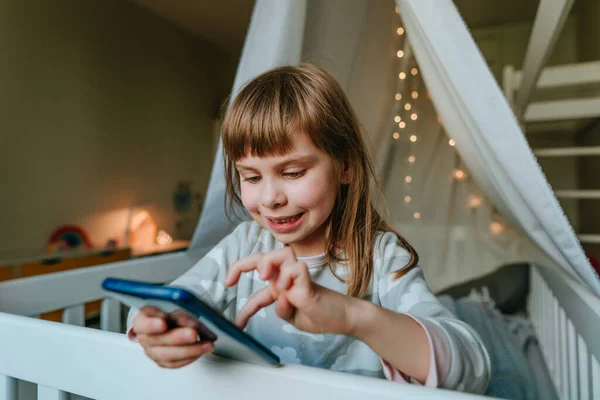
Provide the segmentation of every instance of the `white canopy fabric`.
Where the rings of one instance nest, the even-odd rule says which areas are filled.
[[[600,294],[600,285],[559,205],[538,166],[508,105],[451,0],[397,1],[407,32],[403,35],[395,34],[401,20],[393,11],[394,1],[345,0],[257,0],[234,85],[233,94],[249,79],[274,66],[308,61],[327,68],[341,84],[358,114],[382,175],[391,223],[416,247],[429,283],[434,291],[489,272],[504,263],[514,261],[537,261],[549,266],[558,265]],[[219,145],[203,211],[190,248],[208,250],[232,230],[235,224],[228,221],[224,213],[225,188],[222,153]],[[488,226],[496,218],[494,206],[515,228],[504,222],[504,232],[492,234]],[[489,198],[476,207],[469,207],[470,198]],[[466,172],[468,179],[452,179],[457,169]],[[402,130],[393,119],[399,115],[406,124]],[[402,101],[395,101],[396,92],[402,93]],[[456,148],[448,144],[449,138],[456,140]],[[398,58],[396,52],[401,49],[405,56]],[[407,75],[399,80],[400,71]],[[412,99],[415,90],[420,97]],[[411,120],[413,112],[419,117]],[[397,140],[391,135],[400,133]],[[443,124],[438,123],[438,113]]]
[[[435,105],[447,132],[456,142],[457,149],[473,177],[498,209],[517,226],[553,260],[577,280],[589,286],[596,294],[600,296],[600,281],[585,255],[578,240],[544,176],[529,146],[507,101],[488,68],[486,63],[454,5],[450,0],[435,1],[435,7],[428,1],[396,0],[403,18],[415,53]]]
[[[235,78],[231,100],[247,81],[267,70],[280,65],[297,65],[300,60],[306,11],[306,0],[258,0],[255,6]],[[200,218],[190,245],[190,249],[200,249],[207,251],[232,231],[239,221],[229,221],[224,210],[226,189],[222,149],[221,143],[219,143],[203,208]]]

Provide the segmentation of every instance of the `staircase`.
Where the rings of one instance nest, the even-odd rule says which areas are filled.
[[[548,67],[543,69],[532,93],[531,99],[520,119],[524,132],[543,170],[552,184],[552,176],[545,169],[557,158],[572,159],[576,170],[600,171],[600,159],[592,158],[600,156],[600,61],[589,62]],[[589,218],[580,211],[583,201],[598,201],[594,208],[600,208],[600,176],[594,188],[582,188],[581,173],[574,175],[574,188],[565,189],[559,187],[555,188],[555,194],[563,206],[570,201],[574,203],[575,213],[566,213],[581,242],[588,254],[600,258],[600,213],[596,213],[598,217]],[[502,87],[509,102],[514,109],[518,90],[522,83],[522,71],[517,71],[511,66],[505,66],[503,73]],[[573,146],[557,147],[536,147],[536,138],[548,132],[558,133],[572,138]],[[594,135],[591,140],[581,140],[582,135]],[[581,225],[586,225],[585,232],[580,229]]]

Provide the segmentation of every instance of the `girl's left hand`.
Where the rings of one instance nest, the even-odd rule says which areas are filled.
[[[226,286],[234,286],[239,280],[241,273],[257,270],[261,279],[270,282],[268,286],[254,294],[236,316],[235,323],[241,328],[245,327],[249,319],[261,309],[275,303],[275,310],[277,315],[301,330],[313,333],[332,333],[349,335],[352,331],[352,325],[350,308],[356,299],[352,298],[328,289],[312,282],[306,264],[298,261],[292,249],[287,247],[266,254],[256,253],[237,261],[230,266],[225,282]]]

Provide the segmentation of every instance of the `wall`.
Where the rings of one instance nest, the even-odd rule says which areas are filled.
[[[1,0],[0,5],[0,93],[0,167],[3,172],[0,183],[0,252],[14,252],[18,250],[42,247],[51,231],[61,224],[73,223],[85,225],[96,244],[103,244],[109,236],[121,239],[129,206],[147,206],[160,226],[176,236],[189,237],[199,214],[194,210],[184,217],[182,228],[176,231],[177,216],[172,205],[172,195],[178,181],[189,181],[196,192],[203,192],[207,186],[213,159],[213,127],[219,106],[231,89],[237,61],[130,2],[119,0],[97,2],[70,0],[30,0]]]
[[[498,82],[502,80],[502,71],[505,65],[511,65],[518,70],[522,67],[533,25],[533,21],[529,23],[506,24],[507,25],[476,28],[471,31]],[[553,51],[546,65],[557,65],[577,62],[578,57],[577,40],[577,15],[571,15],[567,19]]]

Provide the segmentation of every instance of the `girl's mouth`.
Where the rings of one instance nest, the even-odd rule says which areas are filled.
[[[295,215],[290,217],[276,218],[267,218],[270,226],[273,230],[279,233],[286,233],[291,231],[297,228],[301,223],[304,212]]]

